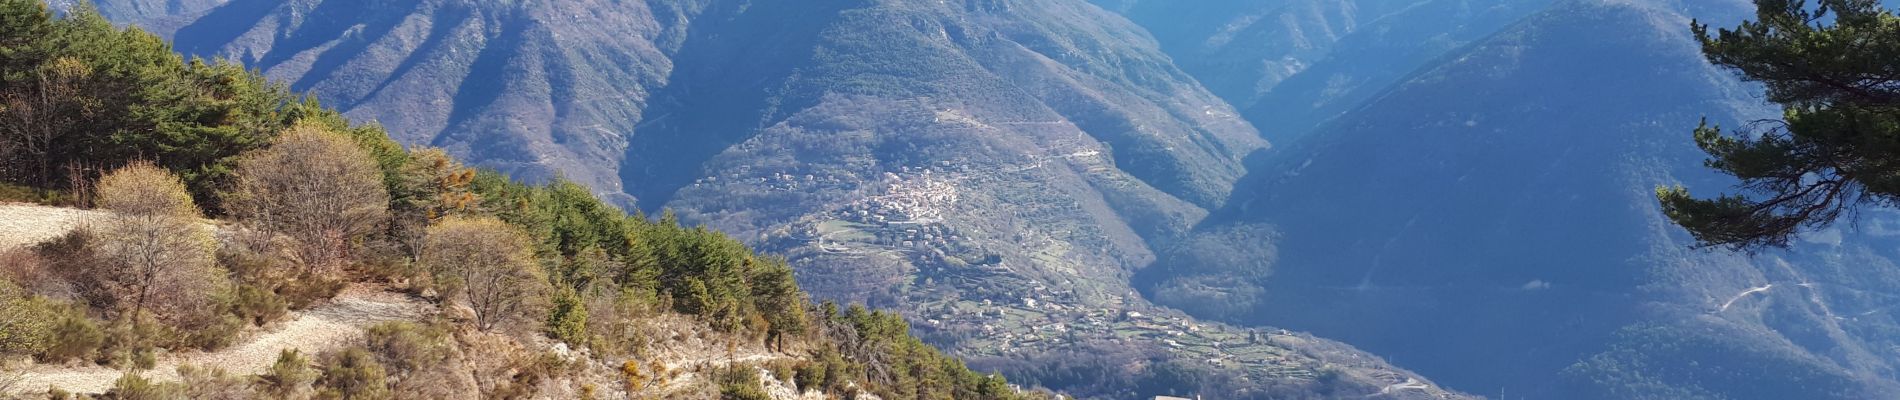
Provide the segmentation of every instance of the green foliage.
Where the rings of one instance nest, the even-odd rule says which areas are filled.
[[[259,325],[282,318],[288,313],[288,302],[281,296],[268,289],[252,284],[241,284],[236,286],[235,295],[231,305],[233,315],[248,321],[252,324]]]
[[[383,365],[377,361],[372,353],[360,347],[352,347],[341,351],[324,355],[320,364],[321,375],[315,382],[318,398],[327,399],[385,399],[390,397],[385,381],[387,374]]]
[[[943,354],[909,334],[908,325],[901,316],[871,310],[853,304],[843,312],[825,320],[822,328],[838,347],[813,353],[815,358],[833,365],[824,374],[828,382],[856,381],[880,397],[898,399],[948,398],[965,399],[1000,399],[1021,398],[1000,375],[979,373],[969,370],[961,361]],[[824,385],[828,390],[835,388],[831,382]],[[864,368],[857,368],[852,364],[861,364]]]
[[[721,371],[715,377],[720,389],[720,399],[725,400],[768,400],[772,398],[765,390],[756,369],[749,366],[734,366]]]
[[[368,350],[376,355],[391,375],[401,376],[425,370],[449,363],[452,358],[456,356],[452,337],[448,329],[442,326],[422,325],[404,322],[392,322],[373,326],[365,334]]]
[[[107,399],[122,400],[173,400],[186,398],[181,386],[154,382],[134,373],[126,373],[116,381],[113,387],[102,397]]]
[[[144,316],[140,324],[129,321],[116,321],[104,328],[104,337],[97,355],[100,363],[123,368],[150,369],[154,367],[156,362],[156,350],[170,334],[163,325],[150,320],[151,316]]]
[[[1695,142],[1710,156],[1706,166],[1740,179],[1743,193],[1699,200],[1680,187],[1658,189],[1657,194],[1667,216],[1689,230],[1701,244],[1746,249],[1785,245],[1800,229],[1827,226],[1847,211],[1861,204],[1891,205],[1900,199],[1900,92],[1893,71],[1900,56],[1900,19],[1877,2],[1858,0],[1821,0],[1816,8],[1803,1],[1757,0],[1757,20],[1712,32],[1706,24],[1691,24],[1709,61],[1767,86],[1767,99],[1784,106],[1784,120],[1757,125],[1755,131],[1736,135],[1706,123],[1695,129]]]
[[[0,182],[0,201],[45,204],[65,204],[68,200],[58,191],[41,189],[32,187]]]
[[[585,345],[589,341],[589,336],[586,330],[588,317],[588,311],[582,297],[572,287],[557,287],[552,300],[552,305],[548,313],[547,328],[547,334],[552,338],[576,345]]]
[[[837,358],[835,352],[827,351],[823,353],[832,357],[815,357],[816,361],[799,364],[791,376],[799,391],[821,390],[829,386],[828,371],[832,364],[825,362]]]
[[[319,373],[311,368],[310,361],[305,358],[296,349],[285,349],[267,372],[258,376],[258,384],[260,391],[272,398],[283,399],[293,399],[304,398],[310,389],[310,385],[315,381]]]
[[[8,281],[0,278],[0,355],[30,355],[40,353],[52,345],[53,323],[57,314],[41,300],[34,298],[19,287]]]
[[[59,316],[52,328],[51,337],[56,339],[36,357],[39,361],[47,363],[57,363],[73,359],[84,359],[93,356],[105,342],[105,331],[78,309],[69,308],[68,311]]]
[[[0,146],[0,156],[10,168],[0,168],[0,179],[41,187],[68,186],[67,174],[117,165],[133,158],[159,155],[161,165],[179,174],[198,198],[207,200],[230,174],[232,155],[263,146],[278,131],[299,118],[323,111],[313,103],[299,102],[289,91],[232,63],[181,59],[162,39],[137,29],[118,29],[87,7],[77,9],[65,18],[52,18],[38,1],[9,0],[0,4],[0,34],[0,62],[7,66],[0,89],[0,114],[26,124],[8,124],[0,138],[12,146]]]

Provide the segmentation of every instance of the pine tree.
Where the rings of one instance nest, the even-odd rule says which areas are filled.
[[[1695,198],[1682,186],[1658,188],[1657,195],[1667,216],[1688,230],[1702,245],[1751,250],[1767,246],[1785,246],[1798,231],[1826,226],[1859,205],[1892,205],[1900,201],[1900,19],[1873,0],[1821,0],[1816,8],[1800,0],[1757,0],[1757,19],[1734,28],[1711,32],[1706,24],[1691,23],[1707,60],[1766,86],[1768,99],[1784,106],[1784,119],[1754,126],[1746,132],[1733,132],[1705,123],[1694,131],[1695,142],[1709,155],[1706,166],[1740,179],[1742,194],[1729,194],[1707,199]]]

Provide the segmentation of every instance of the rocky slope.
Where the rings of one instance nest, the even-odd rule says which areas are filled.
[[[1705,189],[1729,185],[1705,171],[1687,132],[1704,116],[1728,126],[1776,115],[1756,96],[1757,90],[1704,63],[1687,30],[1689,15],[1719,25],[1739,21],[1747,8],[1738,2],[1563,2],[1432,66],[1300,141],[1268,152],[1228,203],[1141,280],[1161,301],[1202,315],[1280,324],[1349,342],[1458,388],[1487,395],[1546,398],[1875,398],[1895,391],[1892,302],[1899,293],[1887,213],[1869,212],[1863,230],[1823,232],[1795,250],[1755,256],[1688,250],[1688,237],[1659,214],[1652,188],[1678,182]]]

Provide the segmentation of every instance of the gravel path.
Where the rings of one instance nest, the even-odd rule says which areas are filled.
[[[161,357],[155,368],[142,374],[148,378],[166,382],[178,380],[177,366],[194,365],[220,368],[235,375],[251,375],[265,372],[276,360],[283,349],[297,349],[308,355],[343,346],[360,336],[365,328],[381,322],[418,319],[426,314],[427,305],[399,294],[360,286],[347,289],[330,302],[304,311],[272,330],[254,332],[240,343],[219,351],[172,354]],[[100,366],[68,367],[43,365],[28,368],[14,388],[25,393],[39,393],[50,387],[58,387],[73,393],[104,393],[125,372]]]
[[[87,218],[101,213],[96,211],[16,203],[0,203],[0,250],[36,244],[65,234],[80,225]]]

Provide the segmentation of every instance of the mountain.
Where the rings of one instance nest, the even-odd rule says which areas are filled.
[[[458,0],[395,2],[232,0],[173,34],[181,52],[235,59],[360,120],[380,122],[401,144],[442,147],[477,164],[537,182],[562,177],[585,185],[619,205],[709,226],[792,262],[802,286],[816,296],[901,310],[923,337],[978,365],[1003,369],[1019,380],[1087,395],[1130,398],[1174,391],[1269,395],[1386,395],[1400,398],[1457,396],[1370,355],[1308,334],[1200,323],[1137,297],[1127,279],[1156,258],[1149,243],[1177,238],[1224,200],[1244,171],[1241,158],[1268,146],[1236,110],[1179,69],[1140,26],[1080,0],[972,0],[949,2],[700,0],[501,2]],[[1234,378],[1176,381],[1178,368]]]
[[[0,83],[0,206],[0,355],[9,361],[0,397],[195,399],[308,398],[718,398],[1044,399],[1049,393],[1013,387],[996,373],[980,373],[921,341],[896,313],[810,301],[783,259],[757,253],[729,236],[673,220],[622,213],[569,181],[534,186],[491,171],[477,171],[436,149],[407,151],[377,126],[358,124],[237,64],[180,57],[166,41],[137,29],[119,27],[83,6],[59,16],[38,1],[0,1],[0,48],[9,70]],[[68,165],[57,179],[49,165]]]
[[[1724,26],[1747,16],[1749,5],[1738,2],[1563,1],[1445,58],[1301,139],[1267,151],[1238,185],[1231,200],[1136,279],[1146,294],[1199,316],[1248,323],[1272,323],[1339,339],[1441,380],[1452,388],[1501,397],[1560,398],[1881,398],[1897,391],[1894,301],[1900,300],[1891,213],[1874,210],[1863,215],[1863,229],[1821,232],[1792,250],[1756,256],[1688,249],[1692,241],[1661,214],[1652,193],[1659,184],[1711,188],[1733,185],[1707,172],[1688,133],[1700,117],[1729,126],[1779,115],[1759,99],[1759,89],[1705,63],[1688,30],[1689,16]]]
[[[1361,104],[1447,53],[1490,35],[1551,3],[1546,0],[1215,0],[1184,3],[1146,0],[1095,0],[1104,7],[1121,12],[1151,32],[1180,67],[1237,108],[1271,140],[1286,140],[1305,134],[1322,123]]]
[[[1140,237],[1178,231],[1219,201],[1241,172],[1239,157],[1265,146],[1254,131],[1142,41],[1132,25],[1096,23],[1112,17],[1082,3],[985,1],[953,6],[838,2],[815,5],[733,2],[696,4],[559,2],[534,5],[439,1],[369,6],[339,1],[235,1],[176,33],[179,48],[192,54],[228,56],[310,92],[356,117],[381,122],[405,144],[439,146],[488,166],[534,179],[564,176],[644,209],[667,209],[742,237],[783,236],[790,224],[908,224],[911,231],[955,230],[930,244],[1003,254],[1033,270],[1057,269],[1019,252],[985,248],[1035,244],[1096,250],[1043,257],[1107,280],[1148,256]],[[862,282],[873,291],[889,289],[899,281]],[[864,251],[869,259],[910,252]],[[1003,203],[1023,205],[1019,211],[992,207]],[[888,278],[880,273],[841,277]]]
[[[614,166],[622,161],[629,130],[636,124],[648,93],[658,86],[670,64],[657,45],[679,35],[677,27],[660,23],[690,11],[683,9],[649,9],[642,3],[608,7],[608,2],[566,2],[536,5],[470,1],[352,2],[239,0],[213,10],[172,35],[180,52],[204,56],[221,56],[242,62],[300,91],[309,91],[353,118],[380,122],[404,144],[442,147],[486,166],[534,181],[563,175],[608,195],[622,193]]]
[[[120,0],[100,1],[78,0],[50,0],[51,5],[57,10],[69,10],[76,5],[84,3],[93,5],[98,13],[109,20],[119,23],[136,25],[145,30],[162,35],[168,35],[179,27],[194,20],[205,12],[230,0]]]

